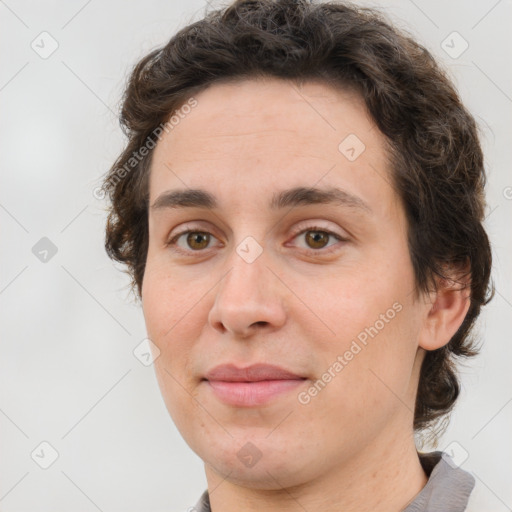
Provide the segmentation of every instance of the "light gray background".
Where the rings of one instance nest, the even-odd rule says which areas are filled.
[[[202,464],[182,440],[167,413],[151,366],[145,367],[132,352],[146,336],[142,313],[127,294],[127,278],[107,257],[103,249],[105,205],[92,195],[102,176],[122,148],[124,143],[116,116],[125,78],[132,65],[152,48],[167,41],[175,31],[204,14],[204,1],[149,0],[129,3],[118,0],[28,1],[0,0],[0,103],[0,170],[3,179],[0,189],[1,256],[0,275],[0,508],[3,512],[64,510],[83,511],[175,511],[194,504],[206,485]],[[462,397],[439,449],[451,446],[458,458],[468,456],[461,467],[473,472],[485,494],[486,512],[512,510],[512,454],[511,317],[512,183],[510,149],[512,99],[511,35],[512,1],[454,1],[396,0],[374,2],[427,46],[448,67],[462,97],[481,125],[489,175],[487,228],[494,246],[496,297],[483,316],[479,327],[485,339],[483,354],[464,369]],[[44,264],[31,250],[42,237],[48,237],[59,251]],[[60,455],[47,470],[35,463],[52,456],[41,442],[49,442]],[[470,46],[459,58],[450,57],[442,48],[443,40],[457,53],[465,43],[451,32],[457,31]],[[47,52],[52,44],[45,31],[60,45],[53,54],[44,60],[30,45]]]

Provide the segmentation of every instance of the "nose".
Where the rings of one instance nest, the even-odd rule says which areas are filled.
[[[245,261],[235,252],[230,260],[229,270],[219,284],[213,305],[208,318],[210,325],[219,332],[232,334],[236,338],[244,339],[264,330],[269,332],[278,329],[283,326],[286,321],[286,314],[284,303],[286,290],[267,265],[266,258],[262,255],[251,263]]]

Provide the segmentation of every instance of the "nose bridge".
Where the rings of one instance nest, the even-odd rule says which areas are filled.
[[[245,336],[249,333],[251,326],[260,325],[278,327],[284,323],[285,316],[281,294],[276,286],[275,277],[268,267],[269,259],[260,244],[251,237],[247,237],[234,248],[227,262],[228,271],[218,286],[213,307],[210,312],[210,322],[215,328]]]
[[[242,298],[246,296],[253,299],[258,299],[259,294],[264,291],[261,285],[266,281],[270,272],[267,267],[270,255],[260,242],[264,235],[262,231],[257,239],[251,235],[241,235],[244,237],[237,241],[227,261],[227,265],[230,270],[223,281],[221,288],[234,288],[229,290],[229,295],[238,296]],[[269,292],[270,283],[266,283],[266,291]],[[244,232],[240,229],[240,233]]]
[[[269,279],[272,274],[267,267],[268,260],[262,252],[257,256],[257,248],[253,242],[249,241],[243,241],[238,245],[230,256],[228,263],[229,271],[225,278],[221,283],[217,295],[217,299],[222,301],[225,306],[230,307],[240,307],[248,308],[252,305],[254,306],[265,299],[272,300],[273,290],[273,286]]]

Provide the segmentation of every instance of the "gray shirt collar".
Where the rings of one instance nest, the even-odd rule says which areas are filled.
[[[417,494],[413,500],[402,512],[462,512],[466,510],[468,501],[475,484],[475,479],[471,474],[456,466],[451,458],[446,454],[440,451],[426,453],[419,453],[420,461],[425,472],[429,478],[424,488]],[[197,512],[211,512],[208,492],[206,489],[192,511]]]
[[[403,512],[461,512],[465,511],[468,503],[469,497],[475,485],[475,479],[471,474],[457,466],[451,458],[445,452],[436,451],[425,454],[419,454],[421,463],[425,472],[429,477],[426,485]]]

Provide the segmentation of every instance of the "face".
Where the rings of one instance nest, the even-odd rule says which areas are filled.
[[[205,462],[209,476],[226,475],[231,482],[266,489],[296,485],[331,475],[350,460],[362,460],[412,434],[412,418],[421,351],[417,345],[427,305],[413,296],[414,276],[408,251],[405,214],[393,187],[383,137],[366,112],[363,101],[355,94],[310,81],[300,87],[281,80],[251,80],[213,86],[194,97],[198,104],[160,139],[153,156],[150,180],[149,245],[141,298],[149,337],[160,351],[154,366],[166,406],[186,442]]]

